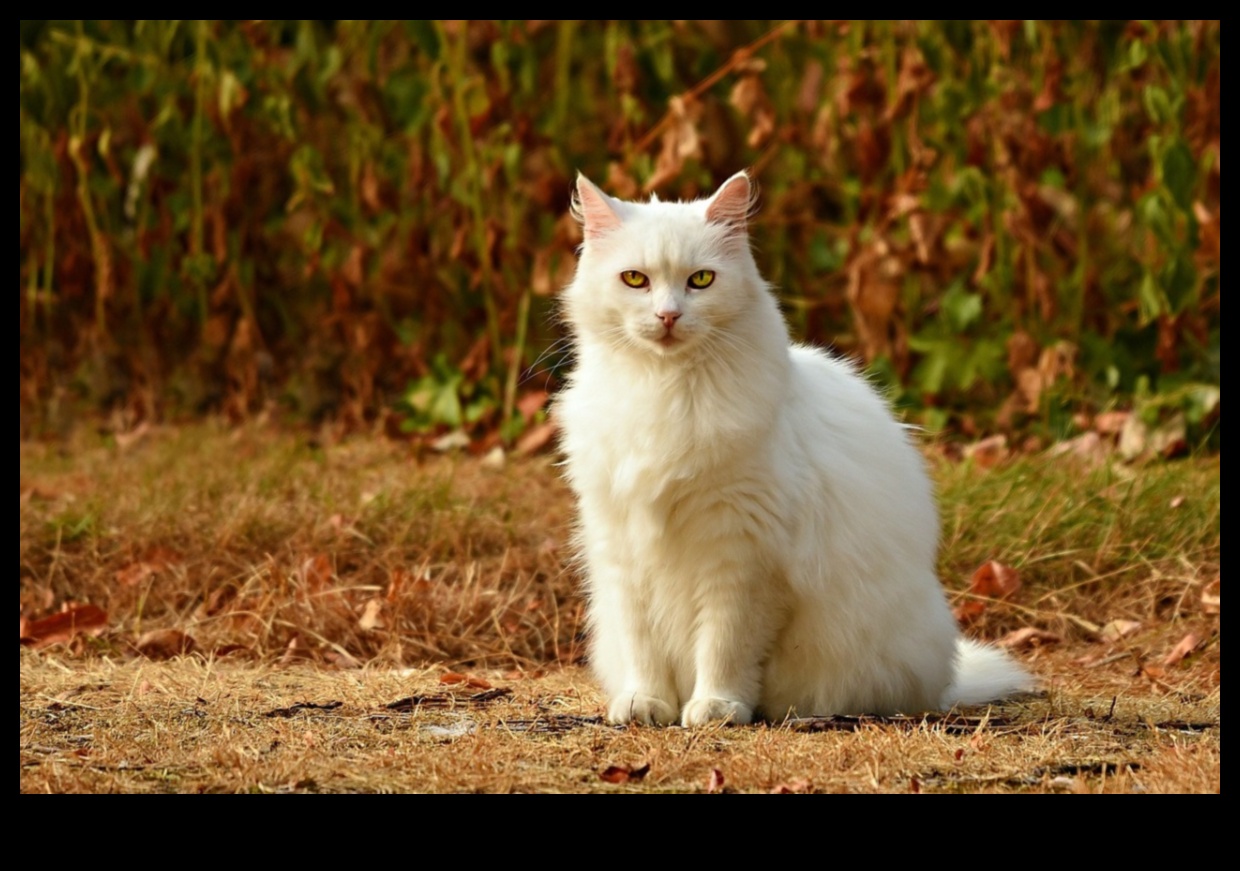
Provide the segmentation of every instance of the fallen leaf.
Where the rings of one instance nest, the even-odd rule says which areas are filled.
[[[242,652],[250,652],[248,647],[242,644],[236,643],[228,643],[215,648],[212,652],[215,657],[219,657],[228,656],[235,653]]]
[[[158,571],[162,571],[184,561],[184,556],[176,550],[156,544],[145,553],[143,560],[153,566]]]
[[[1011,649],[1020,649],[1058,643],[1063,639],[1056,633],[1034,627],[1024,627],[1010,632],[998,641],[998,645]]]
[[[991,559],[976,570],[970,581],[969,592],[974,596],[989,599],[1009,599],[1021,588],[1020,576],[1015,570]],[[958,623],[967,624],[979,616],[986,610],[987,602],[973,599],[961,602],[953,609]]]
[[[192,637],[178,630],[172,629],[156,629],[145,633],[135,642],[134,647],[140,654],[152,659],[167,659],[180,655],[191,653],[196,647],[196,642]]]
[[[19,484],[20,503],[24,505],[33,500],[50,501],[56,500],[61,496],[60,492],[50,487],[38,483],[28,486]]]
[[[962,625],[967,625],[979,617],[986,610],[986,603],[981,601],[973,600],[965,600],[956,605],[953,609],[953,614],[958,623]]]
[[[1077,437],[1056,443],[1048,449],[1047,454],[1051,458],[1062,457],[1071,457],[1092,464],[1097,463],[1105,459],[1109,449],[1097,432],[1089,431]]]
[[[1146,452],[1149,429],[1140,417],[1133,415],[1126,420],[1119,435],[1118,450],[1122,459],[1131,461]]]
[[[725,778],[722,772],[716,768],[712,768],[708,777],[707,790],[708,793],[718,793],[722,791],[725,783]]]
[[[770,790],[770,794],[797,794],[812,792],[812,784],[809,780],[802,778],[795,778],[791,780],[777,785]]]
[[[141,561],[129,565],[115,572],[115,579],[121,586],[136,586],[155,574],[157,570],[151,563]]]
[[[19,640],[24,644],[39,648],[68,640],[79,634],[98,635],[107,627],[108,615],[104,610],[94,605],[66,603],[60,612],[25,624],[25,635]]]
[[[1119,434],[1123,429],[1131,414],[1127,411],[1108,411],[1096,415],[1093,422],[1094,428],[1099,434],[1113,436]]]
[[[528,455],[538,452],[551,443],[557,431],[557,427],[553,421],[548,421],[532,427],[522,434],[516,444],[517,454]]]
[[[326,554],[321,553],[305,560],[301,568],[301,576],[309,593],[319,592],[331,582],[333,572],[331,560]]]
[[[333,650],[326,653],[324,657],[327,661],[342,669],[358,669],[362,667],[362,662],[350,654],[346,651],[339,651]]]
[[[1131,415],[1124,425],[1119,438],[1119,451],[1123,459],[1130,461],[1148,455],[1157,455],[1168,458],[1178,455],[1186,448],[1187,427],[1184,415],[1177,413],[1167,420],[1152,427],[1148,425],[1137,415]]]
[[[1221,593],[1220,586],[1221,576],[1206,585],[1201,594],[1201,601],[1203,609],[1207,614],[1221,614]]]
[[[616,784],[641,781],[651,769],[649,763],[634,767],[625,764],[609,766],[600,773],[600,778],[606,782]]]
[[[1114,619],[1102,626],[1099,635],[1103,641],[1114,642],[1131,635],[1141,628],[1141,622],[1125,619]]]
[[[1009,599],[1021,588],[1021,582],[1017,571],[994,560],[991,560],[979,567],[971,578],[970,591],[976,595],[999,599]]]
[[[1201,642],[1201,636],[1193,632],[1188,632],[1161,661],[1164,666],[1171,666],[1179,663],[1195,650]]]
[[[1075,793],[1081,793],[1085,791],[1081,783],[1078,779],[1066,776],[1055,776],[1049,782],[1049,786],[1053,788],[1066,790]]]
[[[964,456],[972,461],[978,467],[984,469],[992,468],[1007,458],[1010,454],[1006,435],[998,434],[980,440],[964,448]]]
[[[431,446],[435,451],[445,453],[470,446],[470,440],[467,434],[461,430],[454,430],[432,441]]]
[[[365,603],[362,614],[358,622],[359,628],[365,631],[370,631],[380,628],[386,628],[386,622],[382,613],[385,601],[381,598],[372,598]]]
[[[492,684],[485,680],[472,675],[468,675],[452,672],[448,672],[440,677],[440,683],[450,685],[464,684],[465,686],[480,689],[492,689]]]
[[[516,407],[522,418],[528,422],[540,410],[546,405],[549,395],[546,390],[535,390],[524,394],[517,400]]]
[[[117,432],[113,434],[117,445],[122,451],[127,450],[140,442],[151,430],[151,426],[149,421],[144,420],[139,425],[129,432]]]

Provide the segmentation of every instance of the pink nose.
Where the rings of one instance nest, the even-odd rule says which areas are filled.
[[[681,312],[675,311],[664,311],[656,314],[656,317],[662,321],[666,329],[670,331],[673,327],[676,321],[681,316]]]

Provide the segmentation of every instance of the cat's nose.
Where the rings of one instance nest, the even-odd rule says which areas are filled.
[[[666,329],[670,331],[673,327],[677,319],[681,318],[681,312],[677,311],[663,311],[656,313],[656,318],[661,320]]]

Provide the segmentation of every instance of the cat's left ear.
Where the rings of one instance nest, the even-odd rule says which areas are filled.
[[[710,199],[706,209],[707,222],[724,224],[737,231],[742,232],[746,229],[748,220],[754,208],[753,187],[747,172],[741,171],[728,179]]]

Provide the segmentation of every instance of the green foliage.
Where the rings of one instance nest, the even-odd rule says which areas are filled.
[[[1036,412],[1000,413],[1042,356],[1065,342],[1078,350],[1075,367],[1042,392],[1070,411],[1131,402],[1140,381],[1154,396],[1190,384],[1219,386],[1220,23],[1178,22],[278,21],[261,21],[22,21],[19,42],[20,367],[24,418],[35,428],[67,405],[119,408],[135,419],[215,409],[240,418],[273,403],[298,415],[359,424],[394,407],[407,428],[520,431],[521,373],[557,342],[553,295],[571,276],[578,229],[564,216],[574,174],[580,169],[619,196],[696,197],[742,166],[754,168],[764,201],[752,231],[764,271],[776,282],[797,334],[875,363],[912,417],[930,425],[1016,426]]]
[[[457,429],[481,420],[494,410],[496,403],[495,397],[485,392],[478,384],[467,382],[464,375],[448,363],[443,355],[439,353],[433,361],[430,372],[413,382],[407,389],[401,402],[406,412],[402,427],[406,431],[424,431],[442,427]]]

